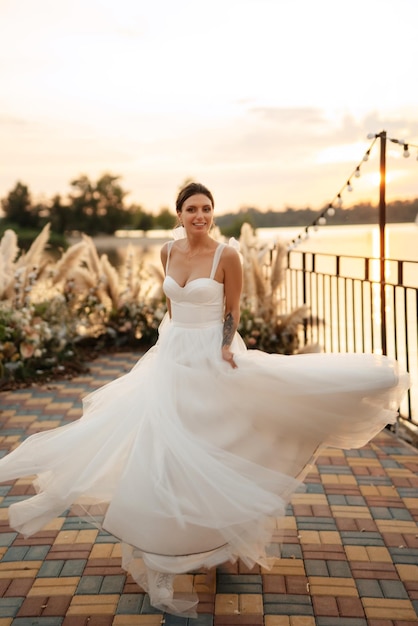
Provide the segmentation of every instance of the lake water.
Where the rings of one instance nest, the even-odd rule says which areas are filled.
[[[309,238],[303,241],[297,246],[297,250],[335,254],[374,257],[379,257],[379,247],[380,235],[378,226],[370,225],[361,225],[345,226],[327,226],[321,227],[315,232],[310,229]],[[418,226],[414,223],[407,223],[403,224],[388,224],[385,229],[385,236],[386,258],[418,261]],[[289,242],[300,234],[304,235],[304,230],[300,228],[268,228],[266,229],[258,229],[257,233],[260,239],[271,241],[279,240]]]
[[[378,225],[345,225],[341,226],[322,226],[315,232],[310,228],[309,238],[303,241],[297,246],[297,250],[335,254],[375,257],[379,258],[379,243],[380,237]],[[145,238],[142,231],[119,231],[130,236],[100,237],[95,241],[99,251],[111,252],[123,255],[128,244],[141,247],[151,259],[158,261],[159,250],[163,242],[171,239],[171,231],[156,230],[149,231]],[[388,224],[385,231],[386,258],[418,261],[418,226],[414,223]],[[260,240],[272,243],[279,241],[290,243],[293,238],[304,234],[304,229],[299,227],[287,227],[285,228],[260,228],[255,232]]]

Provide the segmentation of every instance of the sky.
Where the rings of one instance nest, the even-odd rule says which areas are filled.
[[[309,207],[320,210],[343,188],[344,207],[365,200],[378,202],[379,140],[375,144],[368,163],[361,161],[371,142],[366,136],[386,130],[390,137],[418,145],[418,93],[416,43],[418,1],[409,0],[219,0],[0,0],[0,131],[1,143],[0,198],[4,198],[19,180],[28,186],[35,200],[70,192],[70,181],[85,173],[94,181],[105,172],[121,176],[120,184],[129,193],[127,200],[155,213],[163,207],[173,207],[179,187],[190,177],[210,187],[219,213],[232,212],[251,205],[261,210]],[[418,150],[413,148],[409,159],[404,159],[402,147],[389,141],[387,149],[387,200],[418,197]],[[362,164],[360,178],[353,179],[353,190],[350,194],[343,185],[358,164]]]

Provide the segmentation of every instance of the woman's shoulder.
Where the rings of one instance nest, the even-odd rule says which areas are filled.
[[[241,271],[241,261],[240,256],[238,252],[234,247],[227,244],[223,244],[220,260],[220,264],[223,269],[228,270],[226,269]]]
[[[232,259],[239,258],[239,255],[237,250],[232,246],[227,243],[223,243],[225,244],[220,244],[223,246],[222,253],[222,257],[226,259]]]
[[[168,253],[173,242],[169,241],[166,241],[162,246],[160,250],[160,258],[164,261],[167,259]]]

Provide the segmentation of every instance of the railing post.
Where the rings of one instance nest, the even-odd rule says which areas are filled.
[[[303,305],[307,305],[307,277],[306,252],[302,252],[302,268],[303,280],[302,287]],[[307,318],[304,318],[303,324],[304,328],[304,345],[308,344],[307,343]]]
[[[380,141],[380,184],[379,207],[379,222],[380,244],[380,303],[381,325],[381,342],[382,354],[387,355],[386,327],[386,303],[385,274],[385,261],[386,257],[385,242],[386,210],[386,143],[387,135],[386,131],[382,131],[379,135]]]

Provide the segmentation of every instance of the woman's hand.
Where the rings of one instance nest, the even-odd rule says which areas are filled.
[[[222,356],[223,360],[229,363],[234,370],[238,367],[234,359],[234,355],[231,351],[229,346],[223,346],[222,349]]]

